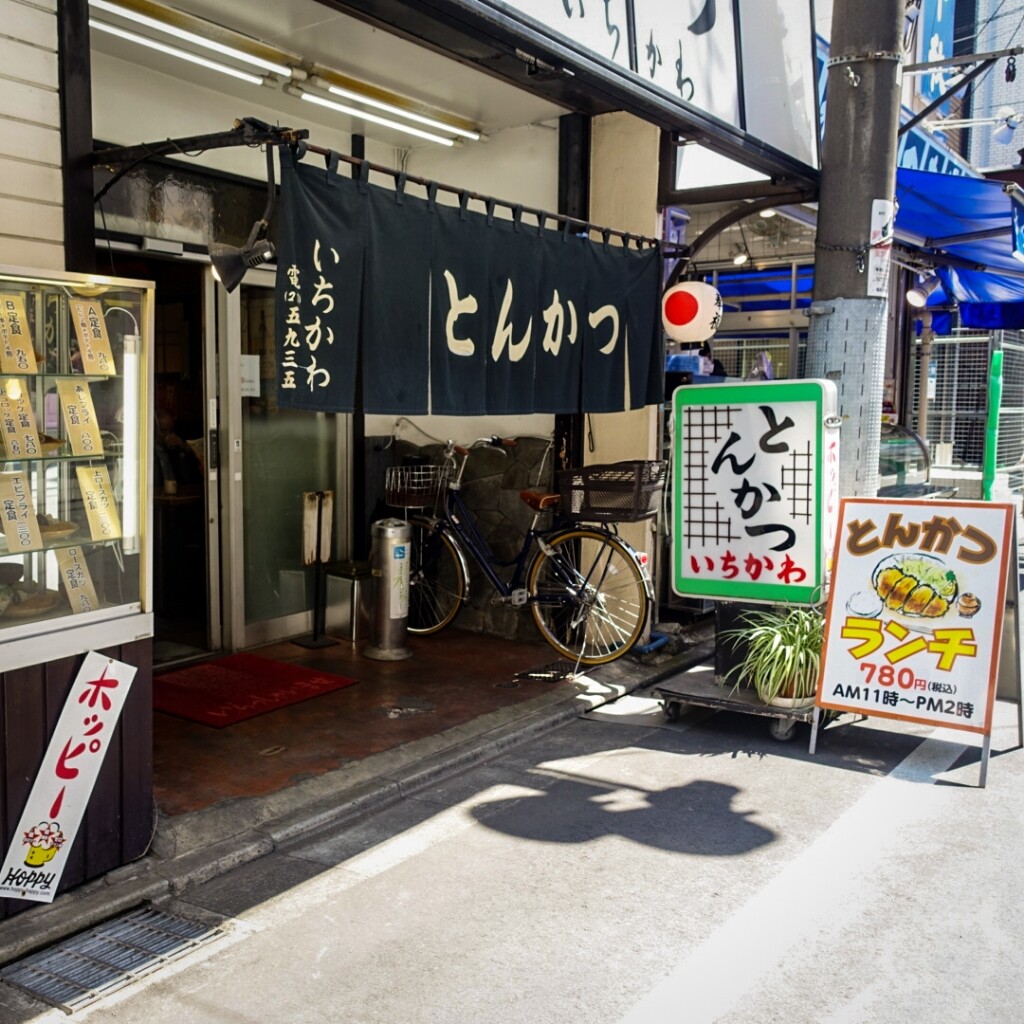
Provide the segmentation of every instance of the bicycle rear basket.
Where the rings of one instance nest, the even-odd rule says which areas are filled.
[[[393,507],[410,508],[433,506],[444,486],[446,473],[446,467],[438,465],[415,465],[407,466],[388,467],[385,472],[385,501]]]
[[[667,475],[667,463],[663,461],[627,461],[611,464],[602,464],[569,470],[559,474],[561,498],[564,513],[572,519],[603,522],[633,522],[655,517]]]

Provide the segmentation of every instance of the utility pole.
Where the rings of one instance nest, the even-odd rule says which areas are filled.
[[[899,82],[904,0],[835,0],[831,32],[817,232],[814,295],[808,345],[806,377],[831,379],[837,384],[842,425],[839,487],[841,496],[873,496],[877,493],[882,401],[889,302],[889,244],[883,240],[892,230],[900,93]]]

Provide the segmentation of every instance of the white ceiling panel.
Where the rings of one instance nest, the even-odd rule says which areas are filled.
[[[272,4],[240,0],[176,0],[172,6],[275,47],[297,54],[305,63],[317,63],[480,124],[485,133],[521,125],[546,121],[565,113],[565,109],[472,68],[338,12],[313,0],[281,0]],[[224,91],[244,100],[253,97],[255,88],[201,70],[94,31],[92,43],[96,50],[180,77],[188,76],[203,83],[212,80]],[[280,96],[286,109],[295,101],[303,114],[298,120],[338,122],[344,115],[309,117],[311,105]],[[383,141],[396,142],[400,135],[367,125],[345,128],[381,137]]]

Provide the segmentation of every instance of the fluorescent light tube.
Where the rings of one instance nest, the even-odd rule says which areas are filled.
[[[213,40],[124,7],[102,0],[89,0],[90,6],[149,27],[221,54],[257,67],[268,73],[272,72],[289,79],[292,71],[288,66],[274,62]]]
[[[123,386],[122,435],[123,439],[122,520],[123,547],[126,554],[133,554],[138,551],[139,509],[138,481],[139,435],[141,428],[139,420],[138,390],[146,384],[139,380],[139,351],[140,339],[138,335],[125,335],[123,357]]]
[[[474,141],[479,141],[480,137],[479,133],[461,128],[449,123],[414,113],[396,105],[374,99],[359,92],[324,82],[329,93],[357,101],[361,104],[375,107],[398,115],[409,120],[461,136]]]
[[[256,85],[263,85],[263,78],[177,48],[116,27],[94,19],[90,19],[90,28],[102,31],[141,45]]]
[[[296,90],[294,92],[286,87],[291,94],[298,94],[303,100],[387,127],[433,142],[450,147],[454,144],[453,140],[361,110],[309,92]]]

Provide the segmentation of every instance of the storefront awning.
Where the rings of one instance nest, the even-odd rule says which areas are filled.
[[[1014,202],[1024,202],[1024,197],[1013,183],[899,168],[897,174],[896,188],[898,207],[895,225],[896,243],[921,251],[932,258],[947,295],[962,304],[989,304],[1024,303],[1024,264],[1013,256],[1013,230],[1011,212]]]

